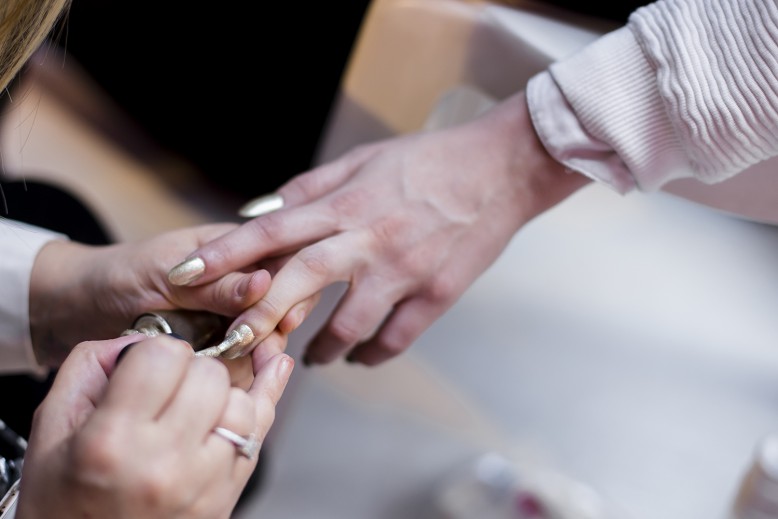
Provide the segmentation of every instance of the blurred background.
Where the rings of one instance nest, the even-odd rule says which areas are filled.
[[[307,369],[299,362],[263,455],[263,479],[236,511],[235,518],[356,519],[496,519],[558,518],[724,519],[759,440],[778,428],[778,310],[777,285],[778,230],[768,213],[747,214],[668,193],[619,195],[595,184],[529,224],[461,300],[400,357],[373,369],[341,362]],[[272,191],[286,179],[361,142],[455,123],[474,116],[519,88],[535,72],[620,23],[618,17],[587,16],[563,6],[457,0],[394,0],[262,5],[258,15],[181,2],[103,2],[76,0],[53,46],[42,49],[14,87],[0,121],[3,178],[39,180],[67,187],[102,217],[115,240],[132,241],[175,227],[217,220],[239,221],[235,211],[248,199]],[[296,357],[343,290],[335,285],[307,324],[295,333],[290,352]]]

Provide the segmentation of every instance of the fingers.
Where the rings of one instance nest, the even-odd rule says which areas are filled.
[[[435,320],[443,313],[444,309],[438,305],[431,304],[423,299],[415,298],[397,305],[393,311],[374,335],[354,347],[347,356],[348,362],[358,362],[369,366],[373,366],[391,359],[408,349]],[[311,345],[315,347],[315,342]]]
[[[153,420],[160,414],[182,381],[194,356],[193,350],[185,342],[166,336],[158,336],[138,343],[116,368],[111,376],[111,382],[107,389],[102,405],[107,410],[112,410],[136,416],[140,420]]]
[[[236,388],[231,388],[228,394],[226,405],[220,418],[217,422],[217,426],[245,437],[256,433],[257,423],[255,407],[253,401],[246,391]],[[206,448],[213,448],[217,451],[225,451],[225,455],[232,455],[238,462],[249,465],[243,469],[252,468],[257,460],[235,455],[235,446],[222,436],[215,434],[210,430],[206,440]]]
[[[336,231],[338,223],[337,215],[328,205],[315,203],[356,173],[361,165],[379,151],[383,145],[370,145],[357,148],[340,159],[298,176],[280,188],[278,192],[284,200],[284,208],[256,218],[200,247],[168,272],[168,280],[174,286],[194,286],[209,282],[231,271],[239,270],[268,256],[274,256],[298,249],[309,243],[325,238]]]
[[[183,440],[201,441],[209,432],[212,424],[217,423],[228,400],[230,388],[230,378],[227,368],[217,360],[205,357],[192,358],[189,367],[183,377],[174,396],[168,403],[164,412],[160,416],[158,420],[161,426],[168,429],[175,435]],[[191,420],[191,414],[196,408],[199,420]]]
[[[278,354],[273,356],[263,364],[258,366],[255,361],[255,366],[259,369],[256,373],[254,382],[248,393],[252,399],[255,407],[256,415],[258,419],[256,432],[258,438],[264,439],[273,423],[275,416],[275,409],[286,387],[294,367],[294,360],[286,354]]]
[[[280,188],[277,193],[282,196],[285,208],[297,207],[323,197],[331,192],[352,177],[364,163],[374,156],[382,148],[382,144],[369,144],[355,148],[337,160],[329,162],[307,172],[296,176]]]
[[[200,286],[173,290],[176,305],[185,308],[195,307],[221,315],[236,316],[248,307],[259,301],[266,294],[271,282],[270,274],[264,269],[250,273],[232,272],[213,282]]]
[[[318,304],[322,296],[322,292],[318,292],[312,296],[292,307],[290,311],[286,314],[278,324],[278,330],[284,334],[288,334],[297,329],[307,318]]]
[[[105,382],[113,370],[116,359],[122,350],[127,346],[145,339],[145,335],[135,334],[109,340],[84,342],[77,345],[71,352],[61,366],[54,382],[53,388],[58,387],[78,388],[80,392],[92,392],[95,387],[88,382],[96,378]]]
[[[240,270],[246,266],[256,263],[266,256],[279,254],[302,247],[308,243],[328,236],[336,229],[337,223],[332,211],[325,207],[314,203],[302,208],[288,211],[282,210],[255,219],[195,250],[186,260],[172,268],[168,273],[168,280],[174,286],[195,286],[212,281],[229,272]]]
[[[134,335],[110,340],[81,343],[76,346],[60,368],[49,392],[36,413],[36,421],[48,423],[50,427],[44,436],[46,443],[59,441],[61,435],[68,435],[73,427],[77,427],[92,413],[103,396],[116,358],[121,350],[129,344],[142,340],[146,336]]]
[[[379,287],[370,287],[368,281],[364,281],[361,286],[352,286],[343,297],[327,323],[308,346],[303,360],[306,365],[317,364],[325,364],[349,353],[355,345],[371,337],[381,323],[392,311],[392,307],[395,300],[392,296],[383,293]]]
[[[339,235],[323,241],[302,250],[288,261],[276,275],[267,293],[259,302],[246,310],[236,318],[231,328],[235,328],[243,324],[248,325],[253,331],[254,339],[251,345],[244,350],[249,351],[272,333],[283,318],[297,305],[313,298],[329,285],[341,281],[347,281],[354,272],[367,262],[367,257],[362,255],[362,251],[368,251],[367,241],[361,233],[352,233]],[[294,310],[303,313],[312,311],[313,305],[303,304]],[[300,322],[299,315],[292,315],[285,328]],[[344,247],[354,252],[351,254],[340,254]]]

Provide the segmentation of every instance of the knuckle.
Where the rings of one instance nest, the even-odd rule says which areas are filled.
[[[275,323],[282,317],[284,313],[280,303],[273,298],[265,297],[258,302],[255,306],[255,308],[260,318],[267,318]]]
[[[316,278],[327,278],[330,268],[329,253],[322,247],[316,247],[312,246],[304,249],[299,252],[296,259],[310,276]]]
[[[361,214],[365,208],[373,204],[374,194],[369,190],[365,188],[353,188],[340,191],[332,197],[330,204],[332,209],[339,218],[343,222]]]
[[[426,293],[426,297],[433,305],[446,305],[456,297],[458,293],[458,283],[451,276],[436,276],[431,279],[427,286]]]
[[[206,357],[195,357],[194,361],[194,365],[199,372],[203,376],[203,380],[208,381],[216,387],[223,386],[230,383],[230,376],[229,369],[221,362],[212,358]]]
[[[405,351],[408,347],[411,341],[410,336],[400,331],[395,331],[394,333],[386,334],[380,338],[376,343],[379,349],[385,353],[387,357],[394,357]]]
[[[408,236],[412,235],[413,228],[410,222],[403,217],[398,215],[393,215],[382,218],[373,224],[372,229],[373,238],[374,242],[384,249],[385,254],[393,252],[391,249],[396,247],[395,243],[397,242],[398,237]]]
[[[177,494],[177,474],[174,470],[162,463],[148,467],[144,472],[142,477],[137,480],[137,499],[148,507],[154,509],[162,507],[163,503],[172,496]]]
[[[83,482],[89,483],[102,480],[112,480],[122,468],[122,458],[121,454],[122,436],[120,428],[116,423],[109,425],[93,426],[83,430],[78,434],[74,436],[71,462],[73,467],[72,473],[75,478]]]
[[[332,321],[329,326],[328,329],[329,334],[339,342],[345,345],[350,346],[354,345],[362,339],[362,331],[355,320],[340,318]]]
[[[321,190],[322,176],[315,170],[303,173],[292,178],[281,190],[285,198],[290,198],[294,200],[308,200]]]
[[[273,242],[278,238],[283,236],[284,232],[284,220],[280,218],[278,213],[273,212],[262,216],[263,217],[252,219],[249,223],[252,234],[252,238],[260,243],[268,241]]]

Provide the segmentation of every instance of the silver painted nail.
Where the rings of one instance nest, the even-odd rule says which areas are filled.
[[[231,331],[221,343],[199,351],[195,353],[196,356],[219,357],[223,357],[227,359],[233,359],[242,355],[247,349],[254,339],[254,334],[251,328],[247,324],[242,324],[235,329]]]
[[[280,194],[272,193],[273,194],[263,195],[248,202],[239,209],[239,215],[246,218],[252,218],[270,213],[282,208],[284,205],[284,199]]]
[[[174,285],[181,286],[186,285],[194,281],[203,275],[205,271],[205,264],[203,258],[196,257],[187,260],[181,263],[170,270],[168,274],[168,280]]]

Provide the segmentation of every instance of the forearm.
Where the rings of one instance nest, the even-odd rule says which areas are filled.
[[[34,353],[39,364],[51,367],[58,367],[75,344],[84,339],[84,325],[90,321],[97,326],[102,317],[94,311],[94,300],[96,296],[92,288],[99,273],[93,269],[94,265],[90,260],[97,248],[73,242],[51,242],[42,248],[36,258],[30,281],[29,310],[30,330]]]

